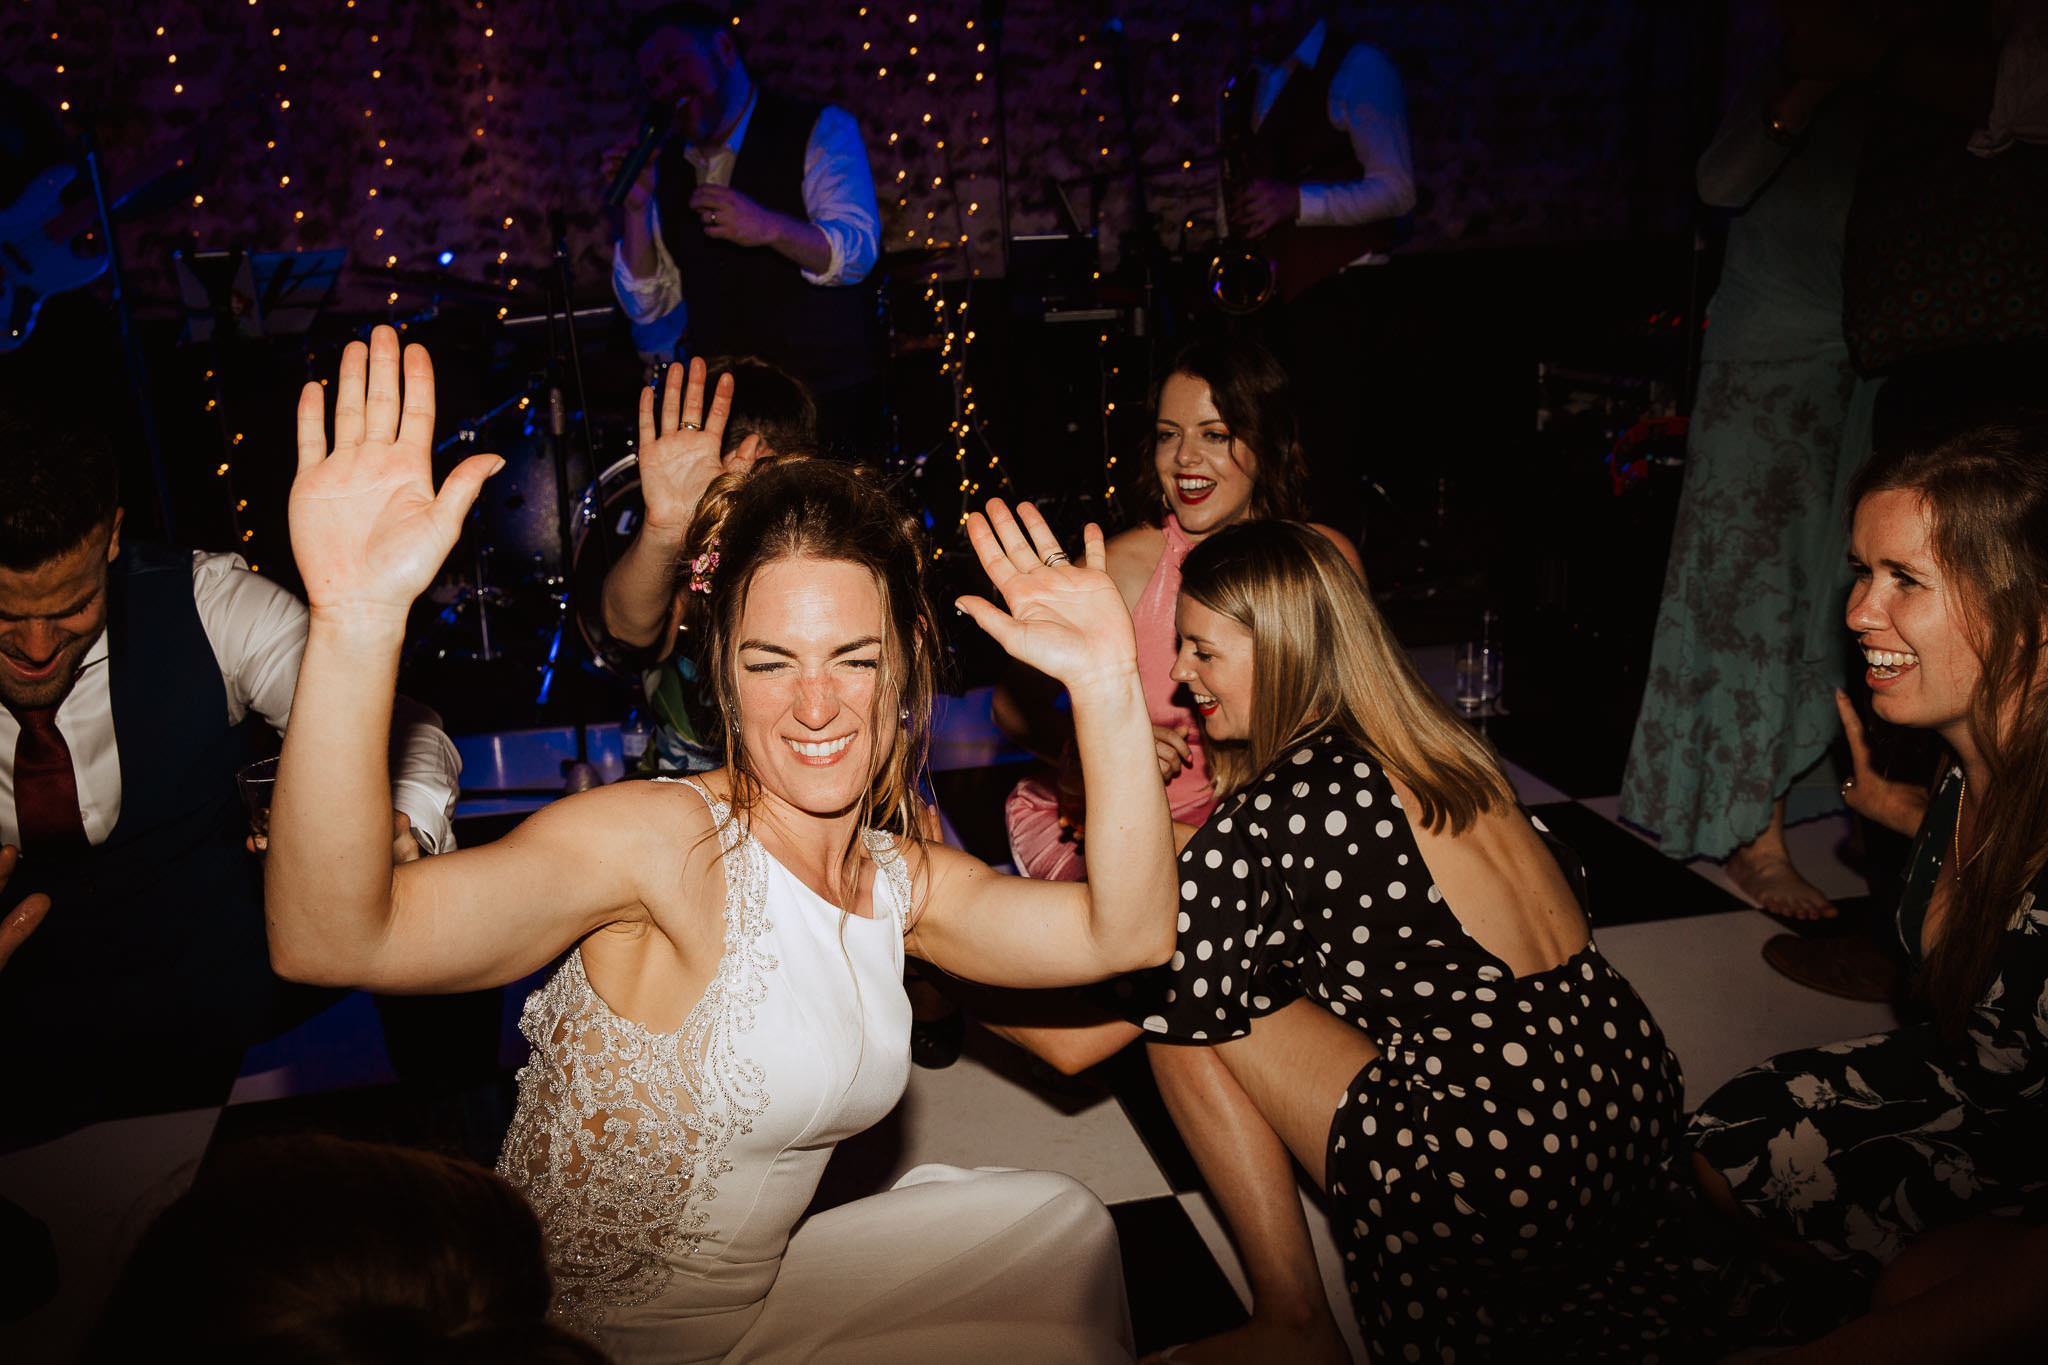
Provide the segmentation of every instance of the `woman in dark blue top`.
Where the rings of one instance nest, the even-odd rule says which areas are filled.
[[[1808,1336],[1872,1305],[1877,1310],[1814,1346],[1813,1360],[2004,1359],[2019,1341],[2035,1356],[2048,1316],[2039,1288],[2048,1264],[2048,1000],[2048,682],[2042,656],[2048,633],[2048,423],[1993,426],[1875,456],[1851,488],[1853,586],[1846,617],[1864,652],[1874,712],[1882,722],[1936,731],[1952,758],[1931,799],[1871,772],[1859,722],[1842,703],[1858,768],[1845,793],[1867,817],[1917,836],[1898,913],[1899,943],[1914,973],[1908,1025],[1888,1033],[1780,1055],[1730,1081],[1702,1104],[1689,1133],[1707,1192],[1767,1229],[1779,1265],[1742,1285],[1739,1301],[1780,1330]],[[1791,1291],[1759,1297],[1758,1281]]]

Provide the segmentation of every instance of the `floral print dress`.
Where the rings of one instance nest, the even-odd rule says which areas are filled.
[[[1797,1315],[1760,1307],[1754,1285],[1732,1292],[1731,1312],[1754,1317],[1778,1312],[1786,1331],[1804,1335],[1861,1312],[1875,1274],[1920,1234],[1990,1214],[2036,1222],[2048,1217],[2048,873],[2041,874],[2014,907],[1995,979],[1975,1008],[1962,1045],[1950,1046],[1927,1024],[1782,1054],[1734,1078],[1708,1098],[1690,1123],[1690,1142],[1729,1182],[1737,1199],[1777,1235],[1802,1241],[1835,1265],[1835,1275],[1801,1279]],[[1921,930],[1937,876],[1949,850],[1960,798],[1961,770],[1952,768],[1937,792],[1914,849],[1897,920],[1902,945],[1916,971],[1922,965]]]
[[[1763,832],[1781,795],[1793,823],[1839,809],[1836,774],[1822,762],[1840,732],[1830,690],[1843,679],[1842,605],[1847,585],[1845,487],[1867,454],[1877,385],[1856,377],[1841,330],[1842,234],[1854,181],[1862,128],[1846,111],[1830,108],[1753,204],[1731,222],[1723,276],[1710,305],[1685,472],[1640,711],[1620,791],[1620,815],[1657,836],[1670,858],[1725,857]]]

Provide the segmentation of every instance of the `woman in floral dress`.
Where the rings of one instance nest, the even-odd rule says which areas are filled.
[[[1707,204],[1733,210],[1721,280],[1710,306],[1682,493],[1643,697],[1620,794],[1622,817],[1659,835],[1662,852],[1674,858],[1712,857],[1764,909],[1805,918],[1835,913],[1826,897],[1793,869],[1784,827],[1840,809],[1837,773],[1824,761],[1836,731],[1826,696],[1843,671],[1838,615],[1843,588],[1842,490],[1868,449],[1876,385],[1857,380],[1842,333],[1842,242],[1863,133],[1863,110],[1853,95],[1819,82],[1790,79],[1775,61],[1732,106],[1698,168],[1699,193]]]
[[[2043,1237],[2032,1226],[2048,1213],[2048,797],[2048,664],[2048,423],[1979,428],[1932,445],[1878,454],[1853,485],[1852,590],[1846,617],[1862,648],[1880,720],[1937,732],[1953,760],[1931,797],[1873,776],[1853,713],[1842,707],[1858,763],[1848,794],[1865,816],[1918,837],[1898,915],[1900,941],[1914,968],[1914,1022],[1888,1033],[1781,1055],[1735,1078],[1706,1100],[1690,1125],[1696,1168],[1711,1197],[1763,1223],[1787,1302],[1778,1327],[1807,1336],[1863,1311],[1877,1282],[1877,1308],[1896,1313],[1939,1285],[1984,1284],[2040,1257]],[[1999,1300],[2014,1313],[2043,1311],[2036,1292]],[[1732,1311],[1765,1315],[1767,1302],[1751,1296]]]

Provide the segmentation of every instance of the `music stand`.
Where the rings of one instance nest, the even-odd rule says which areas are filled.
[[[284,252],[248,252],[240,249],[174,253],[174,269],[187,323],[184,342],[201,343],[232,337],[249,338],[303,334],[309,329],[332,292],[347,255],[344,247],[314,251]]]

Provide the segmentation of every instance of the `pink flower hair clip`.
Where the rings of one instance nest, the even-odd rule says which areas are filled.
[[[690,590],[708,595],[711,588],[711,575],[717,568],[719,561],[719,539],[714,535],[709,543],[709,547],[692,561],[689,585]]]

